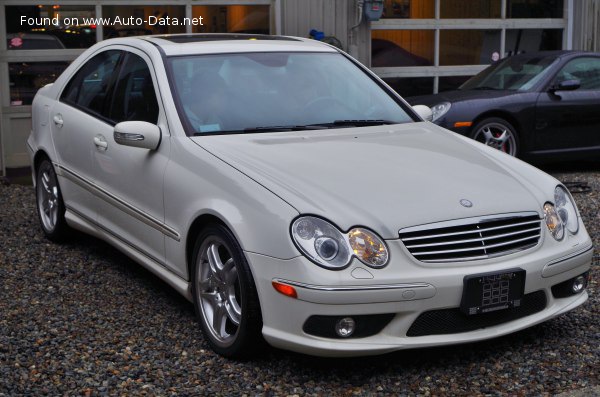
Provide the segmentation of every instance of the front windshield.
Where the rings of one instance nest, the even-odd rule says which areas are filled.
[[[200,55],[169,58],[171,81],[181,117],[189,135],[224,133],[265,132],[403,123],[414,121],[400,104],[365,73],[340,53],[243,53],[236,54]]]
[[[525,91],[530,89],[548,73],[556,59],[547,56],[543,57],[524,58],[520,57],[509,57],[487,68],[463,84],[459,89],[462,90],[486,89],[493,90],[506,90]]]

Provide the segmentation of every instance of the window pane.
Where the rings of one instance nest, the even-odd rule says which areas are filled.
[[[557,75],[554,84],[569,80],[577,80],[581,83],[579,90],[600,90],[600,58],[583,58],[578,58],[571,61],[566,65],[561,70]]]
[[[111,106],[110,119],[117,123],[123,121],[145,121],[155,124],[158,119],[158,105],[150,71],[145,61],[137,55],[129,53],[122,67],[116,87]]]
[[[434,79],[429,77],[420,77],[416,78],[387,78],[383,80],[399,94],[404,97],[407,97],[421,95],[428,95],[433,94],[433,87]]]
[[[56,79],[64,70],[68,66],[69,62],[26,62],[21,63],[9,63],[10,106],[30,105],[37,90],[47,84],[53,83]]]
[[[438,92],[442,92],[446,91],[455,90],[459,87],[470,78],[473,76],[449,76],[447,77],[440,77],[439,79]]]
[[[371,52],[372,50],[371,63],[372,67],[413,66],[428,66],[433,65],[434,57],[434,30],[373,30],[372,33]]]
[[[36,6],[6,6],[7,48],[15,50],[22,49],[52,49],[75,48],[86,48],[96,43],[96,34],[95,25],[91,25],[90,19],[95,17],[95,6],[53,5],[38,5]]]
[[[270,8],[268,5],[241,5],[219,6],[192,6],[192,14],[194,18],[202,18],[203,25],[199,26],[193,26],[193,33],[237,33],[266,34],[270,34],[270,16],[269,12]]]
[[[103,6],[102,11],[104,18],[110,18],[113,26],[103,25],[103,35],[105,39],[110,38],[142,35],[153,34],[164,34],[185,33],[185,26],[182,24],[185,16],[185,6],[153,6],[137,5],[135,6]],[[177,25],[168,21],[171,19],[177,19],[181,24]],[[115,24],[116,21],[120,22]]]
[[[517,53],[549,50],[558,50],[562,49],[562,29],[510,29],[506,31],[506,42],[505,47],[506,55],[519,54]]]
[[[501,18],[501,0],[440,0],[440,8],[441,18]]]
[[[440,65],[458,65],[481,64],[490,64],[494,58],[499,57],[501,32],[497,30],[443,30],[440,33]]]
[[[384,10],[382,18],[412,18],[416,19],[431,18],[435,18],[435,11],[434,0],[384,0]]]
[[[303,126],[319,124],[330,124],[340,120],[389,120],[395,123],[409,122],[410,118],[403,110],[403,106],[392,98],[358,67],[343,56],[336,53],[260,53],[201,55],[168,58],[171,82],[180,115],[189,134],[197,134],[226,132],[233,133],[248,133],[255,129],[276,132],[279,128],[272,126]]]
[[[103,52],[95,56],[84,65],[79,70],[71,79],[61,95],[61,101],[75,105],[80,108],[90,110],[99,115],[105,115],[105,100],[111,88],[111,79],[122,51],[111,50]]]
[[[563,0],[507,0],[507,18],[563,18],[563,11],[564,5]]]

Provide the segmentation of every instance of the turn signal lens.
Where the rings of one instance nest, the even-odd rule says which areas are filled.
[[[361,228],[356,228],[349,231],[348,236],[348,240],[351,248],[355,256],[365,264],[372,267],[384,267],[388,260],[388,252],[386,247],[382,240],[371,231]]]
[[[294,287],[276,281],[272,281],[272,284],[275,290],[284,295],[295,299],[297,298],[297,293]]]
[[[548,228],[553,237],[558,241],[564,237],[564,229],[563,224],[554,206],[550,203],[546,203],[543,208],[545,216],[545,221]]]

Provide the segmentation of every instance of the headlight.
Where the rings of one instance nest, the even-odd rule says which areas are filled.
[[[343,233],[330,223],[320,218],[309,216],[304,216],[295,220],[291,227],[291,234],[296,244],[303,254],[319,265],[329,269],[339,270],[348,266],[353,256],[370,267],[379,268],[387,265],[389,254],[385,243],[373,232],[363,228],[353,228],[347,233]]]
[[[351,248],[355,256],[364,263],[369,266],[378,268],[386,265],[388,260],[388,252],[386,246],[380,238],[371,231],[361,228],[353,228],[348,233],[348,240]]]
[[[556,207],[556,211],[564,227],[566,227],[568,231],[575,235],[578,232],[579,224],[576,207],[568,191],[563,186],[556,186],[554,194],[554,198]]]
[[[451,107],[451,103],[447,102],[443,102],[436,105],[431,108],[432,110],[433,116],[432,121],[435,121],[439,119],[443,116],[449,111]]]
[[[543,208],[545,216],[545,221],[548,228],[553,237],[557,240],[561,240],[564,236],[564,229],[563,225],[553,204],[549,203],[545,203]]]

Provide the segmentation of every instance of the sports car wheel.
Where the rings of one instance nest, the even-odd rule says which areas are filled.
[[[37,168],[36,175],[36,205],[39,218],[42,229],[46,236],[51,240],[57,242],[63,241],[67,237],[69,229],[65,219],[65,208],[57,178],[52,164],[48,159],[44,159]]]
[[[497,149],[516,157],[518,153],[518,137],[516,131],[512,125],[504,119],[498,118],[489,118],[483,120],[476,125],[470,137],[489,146]]]
[[[197,239],[194,251],[193,283],[192,290],[196,312],[199,318],[203,333],[214,351],[226,357],[242,357],[253,353],[262,340],[262,320],[258,298],[251,272],[240,247],[232,233],[222,225],[216,224],[206,228]]]

